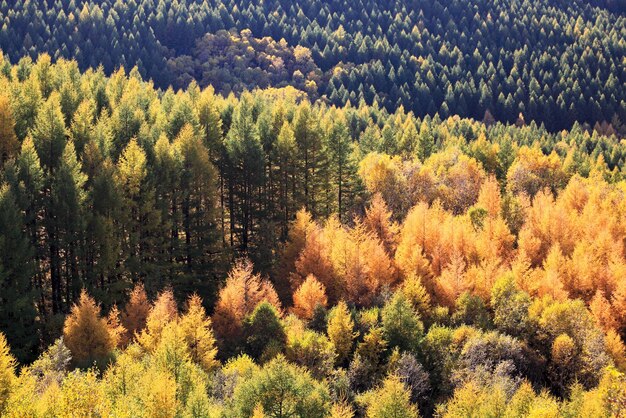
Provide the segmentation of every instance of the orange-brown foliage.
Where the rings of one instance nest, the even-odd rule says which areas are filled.
[[[307,243],[309,234],[314,231],[317,227],[312,218],[311,214],[304,209],[297,212],[296,217],[291,226],[289,232],[288,240],[283,249],[278,266],[274,275],[275,279],[276,289],[282,298],[286,298],[287,294],[291,294],[296,287],[301,283],[300,277],[294,274],[296,270],[296,263],[300,257]]]
[[[325,234],[319,226],[315,225],[309,232],[306,238],[305,246],[295,264],[296,270],[290,277],[292,285],[292,289],[296,290],[308,275],[313,275],[321,283],[326,287],[327,296],[331,302],[336,302],[340,296],[341,292],[341,285],[335,276],[330,258],[330,251],[327,244],[331,239],[325,236],[328,235],[328,227]]]
[[[392,255],[395,252],[397,245],[398,225],[392,221],[392,213],[380,194],[376,193],[373,197],[370,205],[366,210],[365,216],[363,220],[363,224],[365,228],[376,236],[383,244],[387,252]]]
[[[598,326],[606,332],[617,329],[618,323],[613,314],[613,310],[610,303],[601,290],[597,290],[595,295],[591,301],[589,307],[592,314]]]
[[[489,176],[482,185],[479,193],[478,200],[476,205],[485,209],[490,217],[495,218],[499,216],[501,209],[501,203],[500,186],[494,176]]]
[[[393,286],[397,278],[396,272],[392,262],[381,242],[371,233],[366,230],[362,223],[358,222],[355,227],[349,230],[341,226],[336,221],[330,220],[325,227],[325,237],[329,240],[330,256],[335,275],[342,286],[342,298],[362,306],[371,305],[382,288]]]
[[[110,311],[107,317],[107,324],[109,332],[113,340],[114,347],[122,348],[126,343],[123,338],[127,333],[127,331],[124,327],[121,322],[119,309],[115,304]]]
[[[92,298],[83,290],[77,303],[72,308],[70,314],[66,319],[63,332],[64,336],[64,342],[72,354],[72,358],[78,362],[87,362],[104,358],[115,348],[115,341],[109,330],[108,321],[100,316],[100,308]]]
[[[151,308],[151,306],[142,283],[138,283],[130,293],[129,301],[127,303],[121,316],[122,324],[127,331],[125,335],[122,338],[124,344],[127,344],[133,337],[137,333],[142,331],[146,325],[146,321]]]
[[[293,313],[299,317],[308,320],[312,318],[315,308],[319,305],[326,307],[327,303],[327,299],[324,285],[317,281],[313,275],[309,275],[299,288],[296,291],[293,296],[294,305],[293,308]]]
[[[225,285],[220,291],[218,300],[213,316],[213,325],[216,336],[220,339],[225,340],[239,336],[242,330],[242,324],[245,317],[251,313],[260,302],[267,301],[280,311],[281,307],[278,296],[270,282],[253,272],[253,265],[249,260],[245,259],[236,262],[229,274]]]

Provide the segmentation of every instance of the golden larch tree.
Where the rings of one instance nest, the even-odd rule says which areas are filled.
[[[373,197],[370,205],[366,210],[365,216],[363,219],[363,224],[366,229],[372,233],[383,243],[386,250],[390,255],[395,253],[399,229],[398,225],[392,221],[392,213],[383,199],[381,193],[376,193]]]
[[[356,335],[354,331],[354,322],[346,304],[342,300],[330,311],[327,329],[327,334],[335,349],[337,355],[336,360],[337,364],[341,364],[347,360],[353,346]]]
[[[413,274],[406,279],[405,279],[400,288],[402,292],[411,304],[414,310],[419,313],[421,318],[427,318],[431,312],[431,296],[423,285],[421,279]]]
[[[589,308],[594,319],[597,325],[606,332],[615,331],[618,327],[618,322],[615,317],[612,306],[601,290],[597,290],[589,305]]]
[[[216,359],[217,353],[217,349],[215,345],[215,339],[213,334],[211,321],[202,305],[202,299],[196,294],[190,296],[187,302],[187,309],[180,321],[180,326],[183,332],[189,351],[192,360],[208,372],[216,368],[219,364]]]
[[[12,387],[15,381],[15,368],[16,362],[15,358],[11,355],[7,341],[4,335],[0,332],[0,415],[2,415],[6,405],[6,403],[11,393]]]
[[[80,295],[78,303],[74,304],[71,310],[70,315],[66,318],[63,331],[64,337],[64,343],[71,352],[73,360],[78,363],[87,363],[96,360],[102,360],[106,358],[115,347],[115,338],[111,333],[106,319],[101,316],[100,308],[92,297],[91,298],[84,289]]]
[[[500,186],[494,176],[489,176],[482,185],[478,197],[477,206],[485,209],[490,217],[495,218],[499,216],[501,208],[501,203]]]
[[[319,282],[325,285],[327,297],[331,303],[335,302],[341,296],[341,283],[337,280],[330,257],[329,241],[332,241],[336,220],[331,218],[323,230],[317,226],[311,229],[307,235],[305,245],[300,254],[295,264],[297,270],[290,277],[291,284],[293,290],[297,289],[310,274],[314,275]]]
[[[151,305],[146,294],[144,286],[142,283],[137,283],[130,293],[129,298],[121,317],[123,326],[127,329],[127,333],[124,337],[126,343],[130,342],[136,333],[140,332],[145,328],[147,319],[151,309]]]
[[[288,240],[283,249],[280,258],[275,274],[275,281],[279,294],[283,297],[283,293],[290,293],[301,284],[300,278],[294,275],[296,268],[296,262],[306,245],[308,236],[317,226],[313,220],[311,214],[304,209],[302,209],[296,213],[296,218],[291,224],[288,235]]]
[[[15,123],[8,98],[4,95],[0,95],[0,167],[2,167],[7,160],[15,156],[20,148],[20,144],[14,131]]]
[[[146,349],[152,351],[156,348],[160,340],[162,332],[166,325],[178,318],[178,308],[171,289],[167,289],[159,294],[148,315],[145,328],[138,337],[139,343]]]
[[[114,305],[109,312],[107,316],[107,325],[115,347],[122,348],[124,345],[124,341],[123,337],[127,334],[127,330],[124,327],[121,322],[120,313],[117,305]]]
[[[279,311],[281,307],[277,293],[269,281],[262,279],[260,275],[253,272],[253,265],[248,259],[237,261],[228,275],[225,286],[220,290],[218,299],[213,316],[213,325],[216,336],[222,341],[240,337],[242,330],[243,319],[251,313],[260,302],[267,301]]]
[[[296,291],[293,296],[294,305],[292,310],[294,314],[303,319],[311,320],[315,309],[318,305],[326,307],[327,303],[327,298],[325,292],[325,286],[316,279],[314,275],[309,275],[299,288]]]

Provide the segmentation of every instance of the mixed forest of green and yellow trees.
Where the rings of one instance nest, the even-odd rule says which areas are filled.
[[[27,57],[12,65],[5,56],[0,64],[0,148],[2,157],[0,215],[0,415],[8,417],[299,417],[622,416],[626,407],[626,167],[626,140],[577,125],[554,134],[533,122],[508,125],[459,118],[417,117],[400,106],[394,113],[363,103],[339,108],[308,100],[306,93],[292,87],[264,89],[226,97],[192,83],[185,91],[158,90],[133,70],[120,69],[107,78],[103,69],[80,71],[77,62],[41,56],[34,62]]]
[[[0,257],[0,418],[335,418],[626,417],[626,6],[623,0],[355,0],[0,0]]]

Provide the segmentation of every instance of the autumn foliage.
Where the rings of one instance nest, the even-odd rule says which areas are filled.
[[[123,417],[297,417],[622,416],[626,402],[626,229],[625,142],[615,134],[607,136],[584,126],[552,134],[520,117],[517,126],[498,125],[488,113],[484,123],[456,117],[421,119],[401,108],[394,112],[359,99],[344,108],[309,102],[292,89],[248,92],[226,98],[192,84],[187,91],[157,91],[135,71],[118,70],[108,79],[98,69],[81,74],[72,62],[44,57],[0,68],[0,191],[0,417],[118,416]],[[86,7],[77,22],[86,26],[99,9]],[[341,26],[334,31],[334,42],[354,44]],[[590,42],[595,33],[573,26],[567,30]],[[499,19],[477,13],[475,19],[491,28]],[[432,62],[419,55],[413,63],[431,73]],[[293,48],[294,61],[311,59],[305,49]],[[407,36],[416,45],[424,32],[419,26]],[[208,43],[228,41],[224,32]]]
[[[315,308],[319,306],[326,307],[327,303],[327,298],[325,294],[325,288],[313,275],[309,275],[296,291],[293,296],[293,313],[304,319],[311,319],[313,315]]]
[[[86,364],[95,360],[102,360],[111,353],[116,344],[116,335],[109,327],[106,319],[101,316],[100,308],[93,299],[83,290],[77,304],[75,304],[65,323],[63,333],[65,343],[70,350],[75,361],[79,363]]]
[[[121,318],[123,325],[127,331],[123,338],[124,343],[128,343],[137,332],[141,332],[144,328],[150,311],[150,303],[148,299],[143,284],[137,284],[130,293],[129,301],[126,305]]]
[[[253,271],[253,266],[249,260],[239,260],[229,274],[225,286],[221,289],[212,319],[216,335],[223,345],[230,340],[241,339],[243,322],[247,315],[251,314],[259,302],[266,301],[280,311],[281,307],[277,294],[271,283]]]

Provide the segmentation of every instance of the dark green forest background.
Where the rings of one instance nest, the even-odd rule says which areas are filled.
[[[34,59],[43,51],[55,58],[76,58],[81,70],[102,65],[107,75],[120,66],[137,67],[142,77],[154,80],[156,87],[185,87],[193,78],[203,85],[212,84],[220,94],[258,87],[293,85],[334,105],[376,102],[391,112],[401,106],[419,117],[438,113],[442,118],[453,115],[514,123],[521,113],[526,121],[535,120],[553,131],[571,127],[575,121],[593,126],[604,121],[617,125],[626,119],[626,25],[624,0],[465,1],[335,0],[331,1],[167,0],[82,0],[4,1],[0,4],[0,48],[15,62],[27,55]],[[231,36],[219,30],[233,30]]]

